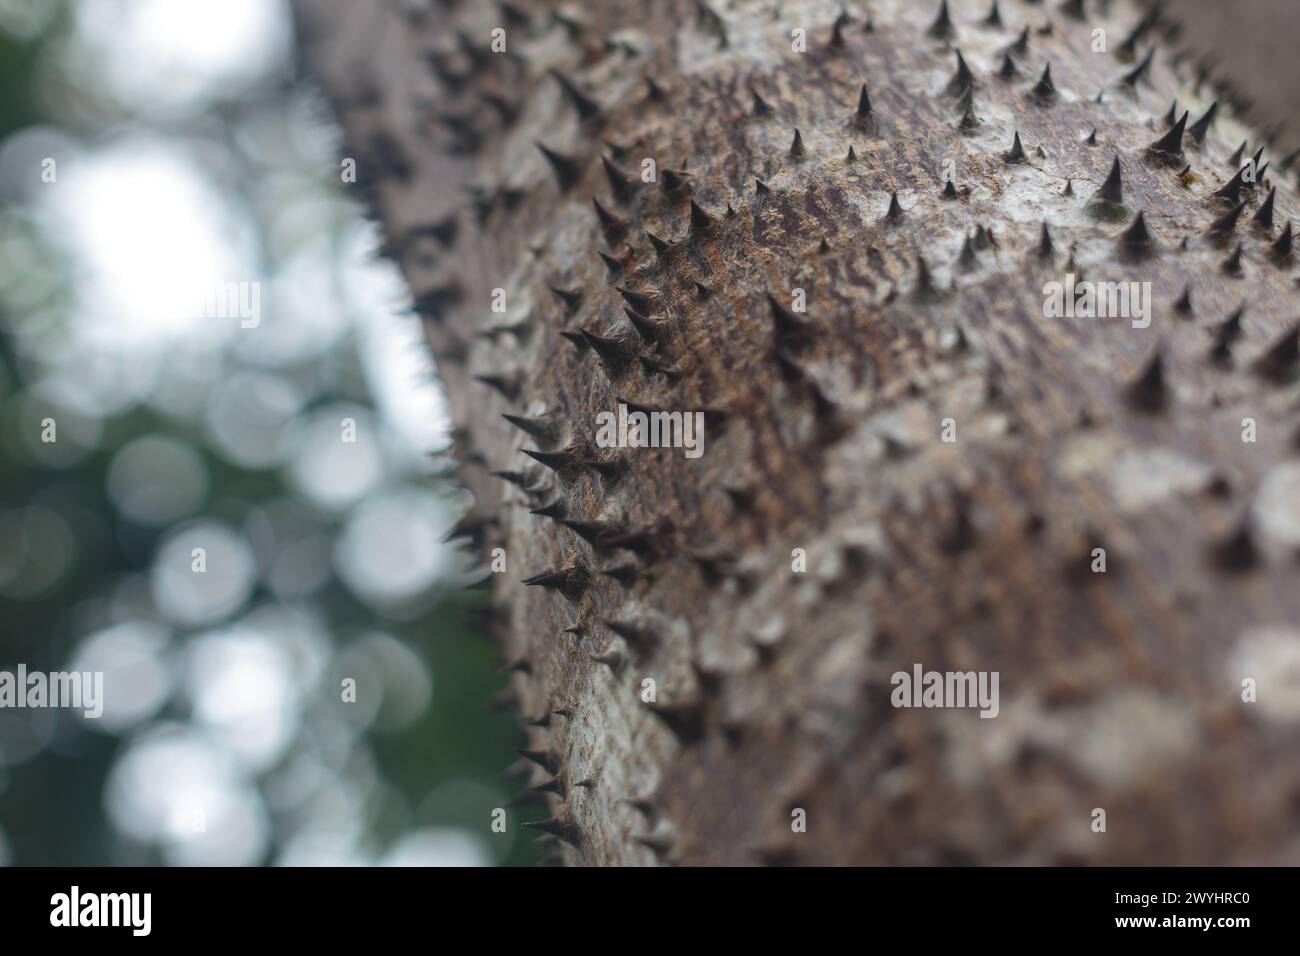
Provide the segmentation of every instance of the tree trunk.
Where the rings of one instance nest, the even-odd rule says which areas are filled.
[[[1291,219],[1300,207],[1282,154],[1263,142],[1164,39],[1169,29],[1126,2],[1005,2],[991,24],[988,3],[877,0],[841,15],[838,2],[690,0],[405,4],[401,14],[340,0],[298,0],[307,63],[334,101],[364,191],[408,280],[451,401],[460,478],[477,500],[462,529],[508,569],[492,578],[500,632],[524,718],[529,718],[537,784],[555,778],[549,825],[570,864],[1298,863],[1300,675],[1300,415]],[[627,409],[704,413],[702,455],[680,448],[602,447],[599,414]],[[903,681],[922,671],[997,673],[997,706],[914,706]],[[1127,303],[1088,283],[1138,283]]]

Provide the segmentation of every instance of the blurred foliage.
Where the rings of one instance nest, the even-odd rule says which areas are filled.
[[[274,766],[253,772],[251,784],[262,788],[304,750],[314,714],[338,712],[337,654],[370,630],[394,636],[417,655],[431,676],[432,693],[424,710],[397,730],[362,727],[339,766],[339,783],[356,783],[367,798],[355,811],[361,836],[353,860],[377,861],[417,827],[458,828],[472,834],[499,864],[535,863],[537,848],[516,822],[546,813],[510,811],[510,852],[495,852],[490,813],[510,796],[502,771],[516,759],[511,747],[523,742],[516,717],[489,711],[489,701],[507,684],[496,649],[474,616],[486,602],[484,588],[463,588],[463,572],[433,584],[435,599],[413,614],[392,614],[357,596],[336,571],[304,600],[323,623],[335,655],[301,706],[305,724]],[[30,596],[0,595],[0,669],[66,670],[103,608],[148,579],[159,545],[176,527],[135,522],[109,491],[113,458],[128,443],[144,435],[171,436],[193,448],[206,471],[207,491],[199,510],[184,520],[218,520],[238,530],[266,503],[299,495],[279,467],[241,467],[215,449],[201,428],[138,403],[105,415],[95,447],[72,467],[55,467],[25,454],[17,433],[37,427],[23,398],[34,366],[14,334],[25,322],[0,286],[0,519],[37,503],[60,516],[75,540],[75,555],[51,585]],[[6,760],[4,735],[0,733],[0,863],[75,865],[147,864],[169,862],[161,846],[122,833],[107,809],[106,787],[113,768],[146,724],[199,725],[193,703],[177,682],[158,712],[119,735],[86,730],[83,719],[68,712],[0,713],[0,720],[44,722],[36,752]],[[34,125],[71,128],[88,149],[115,130],[62,116],[39,96],[40,70],[69,29],[74,3],[29,40],[0,33],[0,152],[10,137]],[[285,366],[287,376],[310,375],[314,391],[298,418],[337,399],[375,407],[365,394],[360,336],[343,334],[329,353]],[[168,622],[178,656],[201,631],[233,625],[249,613],[281,602],[262,577],[237,611],[203,629]],[[302,83],[290,72],[249,89],[245,95],[259,114],[288,110]],[[270,835],[260,862],[271,864],[307,819],[269,811]],[[235,101],[191,118],[190,124],[220,122],[234,164],[241,105]],[[339,533],[348,513],[331,513],[304,502],[314,521]],[[432,462],[421,475],[389,477],[415,487],[436,488]],[[278,211],[249,204],[254,227],[265,232]],[[8,201],[0,213],[13,229],[27,229],[19,204]],[[442,490],[446,530],[456,516],[454,492]],[[343,193],[330,168],[319,175],[320,189]],[[64,334],[75,334],[75,297],[69,294],[66,319]],[[161,122],[151,130],[166,141],[183,135]],[[361,213],[356,205],[337,227],[355,229]],[[228,357],[219,374],[228,375],[240,365]],[[77,68],[94,76],[95,63]],[[77,270],[62,266],[70,283]]]

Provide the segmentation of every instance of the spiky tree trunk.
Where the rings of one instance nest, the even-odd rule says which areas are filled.
[[[1165,26],[1126,3],[951,3],[876,0],[842,14],[838,2],[690,0],[404,4],[402,14],[339,0],[299,0],[308,64],[334,100],[365,188],[410,284],[451,400],[461,478],[477,500],[464,526],[487,557],[502,547],[508,571],[494,577],[506,658],[525,662],[513,679],[533,740],[537,784],[555,778],[550,825],[570,863],[1300,862],[1292,833],[1300,773],[1293,740],[1300,713],[1300,440],[1291,169],[1163,41]],[[702,457],[674,449],[600,447],[597,415],[627,408],[706,413]],[[999,713],[894,706],[894,673],[924,670],[999,674]],[[1124,318],[1083,318],[1091,291],[1083,282],[1151,283]]]

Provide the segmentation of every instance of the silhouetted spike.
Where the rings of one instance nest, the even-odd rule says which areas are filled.
[[[606,365],[616,368],[624,367],[630,360],[632,355],[625,342],[618,339],[596,335],[580,328],[580,333],[588,344]]]
[[[1221,237],[1233,231],[1246,204],[1246,200],[1242,200],[1233,208],[1215,220],[1210,226],[1209,233],[1213,236]]]
[[[706,299],[711,296],[713,291],[711,287],[695,279],[693,282],[697,293],[701,299]]]
[[[1072,185],[1072,180],[1068,177],[1066,184],[1062,191],[1062,196],[1070,197],[1074,195],[1074,191]]]
[[[936,18],[928,29],[927,34],[931,37],[942,39],[950,38],[956,34],[949,12],[947,0],[942,0],[940,9]]]
[[[1221,270],[1226,274],[1233,276],[1239,276],[1241,273],[1241,268],[1243,249],[1242,243],[1238,243],[1235,249],[1221,265]]]
[[[579,348],[580,351],[585,351],[588,347],[585,341],[578,332],[567,330],[560,330],[559,335],[564,338],[572,344]]]
[[[804,338],[813,330],[810,322],[802,318],[784,305],[772,294],[768,292],[767,297],[773,322],[779,337],[791,339]]]
[[[1176,122],[1178,117],[1177,106],[1177,101],[1175,98],[1171,103],[1170,107],[1164,118],[1164,123],[1166,127],[1172,127]]]
[[[1254,370],[1263,376],[1277,382],[1284,382],[1292,378],[1300,367],[1300,327],[1293,327],[1287,331],[1259,357],[1253,363]]]
[[[1104,202],[1117,205],[1123,203],[1122,171],[1118,155],[1116,155],[1107,178],[1094,197]]]
[[[1041,100],[1049,100],[1055,97],[1056,91],[1051,79],[1050,68],[1050,62],[1045,67],[1037,83],[1031,92],[1032,95]]]
[[[753,102],[753,106],[752,111],[754,116],[768,116],[773,112],[772,108],[759,94],[751,85],[750,90]]]
[[[644,648],[658,642],[659,636],[654,630],[641,622],[614,618],[607,618],[601,617],[601,623],[620,636],[630,645],[634,648]]]
[[[1184,287],[1184,290],[1180,297],[1174,305],[1175,310],[1180,313],[1186,315],[1192,314],[1193,308],[1191,298],[1190,285]]]
[[[1243,140],[1228,160],[1228,165],[1234,168],[1239,167],[1247,144],[1247,140]]]
[[[615,288],[631,308],[644,315],[648,315],[654,310],[654,299],[650,294],[634,291],[620,286]]]
[[[602,155],[601,159],[602,165],[614,195],[621,200],[625,200],[630,195],[632,188],[632,181],[629,176],[620,169],[612,160]]]
[[[788,154],[791,158],[799,159],[805,156],[805,149],[799,128],[795,128],[793,138]]]
[[[560,518],[558,522],[573,531],[584,540],[591,544],[597,544],[602,536],[610,527],[607,523],[598,521],[585,521]]]
[[[658,340],[662,334],[659,324],[653,320],[625,306],[624,312],[640,337],[647,342],[652,342]]]
[[[690,202],[690,213],[691,229],[693,234],[701,234],[710,230],[717,222],[692,198]]]
[[[1120,236],[1120,241],[1123,246],[1132,249],[1139,249],[1150,246],[1153,242],[1153,238],[1146,225],[1143,211],[1139,211],[1133,222]]]
[[[1188,128],[1188,133],[1198,144],[1202,143],[1210,126],[1213,122],[1217,114],[1219,102],[1215,100],[1202,117],[1195,122],[1192,126]]]
[[[979,125],[979,120],[974,111],[972,102],[968,102],[964,110],[958,125],[961,130],[965,132],[970,132],[976,129]]]
[[[964,240],[962,249],[959,255],[958,264],[964,271],[969,271],[975,268],[977,264],[977,259],[971,238],[968,234]]]
[[[1240,199],[1240,193],[1244,180],[1245,171],[1250,167],[1244,164],[1237,171],[1231,180],[1212,195],[1236,204]]]
[[[1028,24],[1026,23],[1016,41],[1007,48],[1006,52],[1023,59],[1028,53],[1028,47],[1030,31]]]
[[[851,163],[857,160],[856,153],[853,144],[850,144],[846,154],[845,161]]]
[[[843,49],[845,45],[843,34],[843,29],[852,23],[852,19],[849,15],[846,10],[842,9],[840,13],[836,18],[832,27],[832,33],[829,45],[832,49],[837,50]]]
[[[867,86],[864,82],[861,87],[860,94],[855,114],[855,118],[859,121],[864,121],[869,119],[872,113],[872,108]]]
[[[624,263],[602,251],[598,250],[597,253],[606,267],[610,277],[613,278],[620,274],[624,268]]]
[[[1138,64],[1121,78],[1122,83],[1130,87],[1136,87],[1138,83],[1147,72],[1152,64],[1155,51],[1154,45],[1148,50],[1146,54]]]
[[[1251,188],[1258,182],[1262,180],[1264,169],[1268,165],[1260,166],[1264,151],[1264,147],[1262,145],[1251,158],[1251,166],[1255,173],[1252,179],[1245,184]]]
[[[769,187],[760,179],[756,179],[755,182],[756,194],[760,196],[768,195],[771,191]]]
[[[1283,232],[1276,241],[1272,248],[1272,254],[1279,259],[1285,258],[1291,255],[1293,246],[1292,224],[1288,221]]]
[[[625,235],[627,230],[627,225],[626,221],[604,208],[599,201],[593,197],[592,201],[599,220],[602,231],[611,239],[618,239]]]
[[[1274,204],[1276,192],[1276,187],[1272,187],[1266,199],[1253,218],[1253,222],[1261,228],[1269,230],[1273,227]]]
[[[1054,254],[1054,248],[1047,222],[1043,221],[1041,228],[1040,239],[1037,252],[1040,259],[1046,259],[1050,260]]]
[[[535,144],[550,165],[560,188],[565,191],[578,182],[582,175],[582,164],[575,158],[552,150],[539,142]]]
[[[1094,126],[1089,134],[1083,141],[1085,145],[1092,146],[1098,146],[1097,134],[1097,130]]]
[[[670,194],[680,193],[688,187],[689,183],[687,178],[689,174],[684,171],[673,170],[665,167],[660,170],[660,179],[663,190]]]
[[[1135,56],[1137,42],[1157,24],[1159,10],[1152,9],[1138,22],[1122,42],[1117,52],[1126,62]]]
[[[531,510],[529,514],[558,519],[563,518],[566,512],[562,500],[558,499],[550,504],[538,509]]]
[[[1126,396],[1130,404],[1143,411],[1156,412],[1163,408],[1167,400],[1167,389],[1164,378],[1163,355],[1158,348],[1146,362],[1138,375],[1127,387]]]
[[[994,28],[1000,28],[1003,24],[999,8],[998,0],[992,0],[992,5],[989,13],[982,22],[986,26]]]
[[[674,245],[647,230],[645,234],[650,241],[657,255],[661,256],[672,251]]]
[[[1018,131],[1014,132],[1013,143],[1011,149],[1007,153],[1003,154],[1004,161],[1009,164],[1019,164],[1027,162],[1027,157],[1024,151]]]
[[[927,301],[939,297],[940,291],[935,285],[928,266],[923,257],[918,254],[916,263],[917,277],[913,295],[917,300]]]
[[[566,570],[549,572],[522,579],[522,583],[528,586],[536,586],[556,590],[563,590],[569,582],[569,575]]]
[[[953,180],[949,179],[945,183],[942,194],[944,199],[955,199],[959,197]]]
[[[1182,143],[1189,112],[1185,110],[1181,117],[1167,133],[1148,147],[1149,151],[1162,154],[1171,157],[1182,157]]]
[[[522,449],[523,453],[543,465],[552,470],[558,471],[564,468],[571,467],[576,464],[576,460],[572,454],[566,451],[558,452],[550,452],[528,449]]]
[[[474,375],[475,380],[492,388],[504,397],[512,401],[517,400],[520,383],[516,378],[496,375]]]
[[[559,763],[555,754],[550,750],[532,750],[520,748],[515,748],[516,752],[525,759],[541,767],[553,776],[557,774],[559,769]]]
[[[562,799],[565,795],[565,789],[562,782],[559,778],[554,778],[531,788],[535,792],[540,794],[551,793],[558,794]]]
[[[974,84],[974,75],[966,63],[959,48],[955,52],[957,64],[955,73],[949,83],[947,88],[950,95],[958,95],[964,92]]]
[[[896,222],[902,218],[903,211],[898,201],[897,192],[892,192],[888,208],[884,218],[885,221]]]
[[[1011,79],[1017,76],[1019,72],[1009,52],[1004,51],[1002,64],[998,72],[999,76],[1004,79]]]
[[[564,303],[567,312],[572,313],[580,307],[583,297],[581,289],[566,290],[552,285],[549,289]]]
[[[597,102],[582,91],[565,75],[557,69],[553,69],[549,72],[556,80],[583,120],[591,120],[600,116],[601,108]]]
[[[535,829],[556,837],[576,847],[580,845],[581,833],[578,827],[570,821],[555,818],[548,820],[523,822],[521,825],[528,828]]]

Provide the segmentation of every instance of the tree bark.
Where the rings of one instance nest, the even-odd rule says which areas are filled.
[[[571,864],[934,863],[1299,863],[1300,588],[1300,394],[1291,221],[1300,207],[1288,165],[1165,38],[1168,26],[1127,3],[1003,2],[994,24],[987,3],[876,1],[841,15],[839,3],[666,0],[405,4],[401,13],[338,0],[297,0],[307,65],[333,99],[364,194],[408,280],[450,399],[460,479],[477,500],[462,527],[486,556],[501,547],[508,571],[493,576],[497,629],[530,727],[536,784],[555,778],[548,831]],[[597,415],[628,408],[705,413],[702,456],[674,448],[600,448]],[[998,673],[999,709],[895,707],[897,684],[918,665],[926,671]],[[1070,283],[1150,283],[1146,317],[1054,316],[1052,301],[1083,307]]]

